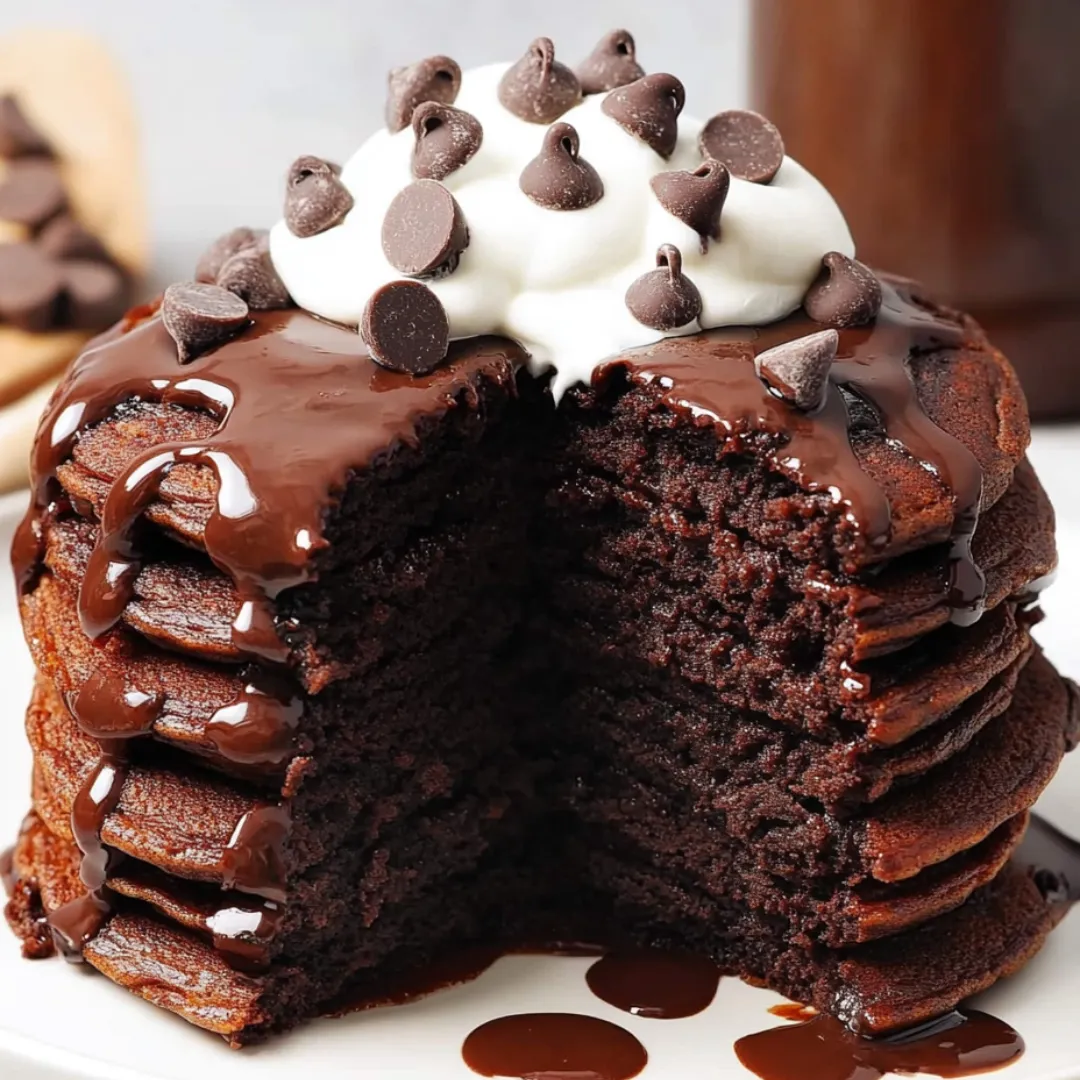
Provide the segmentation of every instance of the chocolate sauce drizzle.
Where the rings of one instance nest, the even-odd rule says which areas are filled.
[[[801,315],[761,328],[724,328],[688,338],[667,339],[600,367],[594,381],[603,381],[616,369],[626,369],[636,381],[661,384],[669,407],[712,421],[726,438],[769,430],[784,435],[769,464],[808,491],[828,493],[841,506],[871,550],[885,548],[891,537],[892,513],[886,493],[862,467],[851,445],[852,401],[862,402],[873,414],[884,438],[921,465],[952,493],[954,505],[947,598],[952,623],[967,626],[981,618],[985,602],[985,577],[970,553],[982,496],[982,470],[977,459],[965,445],[933,422],[922,407],[909,368],[910,357],[938,349],[959,347],[964,341],[962,328],[921,308],[903,284],[884,281],[882,309],[873,325],[840,330],[840,344],[824,405],[810,414],[799,412],[773,394],[754,372],[752,356],[821,328]]]
[[[78,692],[70,697],[68,705],[82,731],[97,741],[101,752],[77,794],[71,812],[71,829],[82,856],[79,874],[87,893],[49,913],[48,919],[58,950],[67,958],[78,960],[86,943],[95,936],[112,910],[112,898],[106,882],[110,870],[116,867],[120,856],[103,845],[102,832],[106,818],[119,804],[128,770],[128,740],[149,734],[165,699],[125,685],[120,679],[99,668],[92,672]]]
[[[177,466],[202,466],[217,477],[217,496],[207,512],[202,541],[209,558],[235,583],[241,602],[232,626],[233,644],[255,667],[239,699],[217,712],[207,731],[212,745],[236,764],[281,763],[293,752],[301,708],[299,697],[265,682],[265,664],[280,665],[289,659],[289,644],[274,619],[274,600],[282,591],[316,578],[325,516],[354,471],[415,440],[417,423],[475,393],[476,381],[485,372],[508,381],[527,359],[520,348],[501,339],[481,338],[453,343],[446,365],[419,379],[374,365],[355,329],[323,322],[298,309],[256,313],[246,332],[183,366],[155,308],[146,305],[79,356],[42,420],[32,459],[33,502],[12,546],[20,586],[29,589],[43,560],[44,521],[64,505],[57,473],[83,435],[127,402],[156,402],[199,410],[217,420],[217,430],[205,440],[157,445],[134,457],[112,484],[100,512],[100,534],[77,597],[80,620],[89,637],[99,638],[123,616],[142,565],[141,518],[159,498],[163,483]],[[808,416],[772,396],[754,373],[752,355],[814,328],[799,316],[768,327],[714,331],[691,338],[670,339],[597,369],[595,383],[617,365],[665,387],[668,404],[709,418],[730,435],[769,429],[786,434],[772,464],[811,491],[825,491],[840,503],[872,549],[888,544],[892,516],[886,495],[860,466],[850,443],[851,401],[860,400],[875,413],[885,438],[906,451],[954,494],[954,515],[948,597],[952,620],[964,626],[981,616],[986,585],[969,549],[981,500],[982,472],[969,449],[931,421],[919,403],[907,362],[917,352],[961,344],[961,328],[927,313],[899,286],[885,285],[885,302],[875,325],[843,331],[824,406]],[[107,878],[117,859],[100,840],[104,821],[121,798],[132,740],[150,735],[163,700],[99,673],[69,703],[80,726],[102,749],[72,808],[72,827],[82,853],[85,896],[49,916],[64,951],[76,954],[110,912]],[[262,805],[238,822],[220,866],[225,886],[282,904],[289,814],[284,807]]]
[[[212,939],[215,948],[236,969],[254,974],[264,970],[269,965],[271,944],[278,931],[285,913],[285,905],[266,900],[261,906],[228,905],[220,907],[205,917],[204,924]]]
[[[293,756],[297,749],[297,732],[303,709],[302,702],[289,680],[274,672],[253,667],[233,702],[218,709],[208,722],[205,734],[214,749],[223,759],[238,765],[257,765],[280,766]]]

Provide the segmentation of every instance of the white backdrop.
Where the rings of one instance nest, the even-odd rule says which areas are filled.
[[[76,26],[93,32],[109,44],[132,78],[143,126],[155,242],[155,283],[188,276],[206,240],[237,224],[268,225],[278,214],[284,169],[302,152],[343,160],[381,120],[386,73],[391,67],[436,53],[450,54],[464,67],[520,56],[534,36],[550,36],[563,59],[576,64],[606,30],[623,25],[634,33],[646,68],[674,72],[688,87],[688,108],[700,116],[745,102],[747,0],[551,0],[527,4],[504,0],[193,0],[180,4],[143,0],[0,0],[0,33],[25,24]]]

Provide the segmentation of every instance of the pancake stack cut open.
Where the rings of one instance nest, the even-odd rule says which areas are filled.
[[[8,917],[30,957],[65,951],[155,1004],[243,1046],[472,943],[512,948],[561,941],[631,942],[691,950],[874,1035],[926,1021],[1022,965],[1052,929],[1056,909],[1031,872],[1011,861],[1036,799],[1080,734],[1078,695],[1032,644],[1038,592],[1054,571],[1053,510],[1024,455],[1030,428],[1013,370],[971,319],[834,251],[818,263],[869,310],[830,318],[813,286],[803,309],[751,328],[729,322],[596,357],[591,379],[567,387],[509,338],[458,334],[446,279],[469,270],[453,205],[439,195],[456,261],[426,284],[392,281],[370,295],[358,331],[288,302],[289,262],[248,229],[215,244],[194,284],[177,286],[97,340],[73,365],[42,420],[34,456],[34,502],[14,544],[25,631],[38,671],[26,725],[34,756],[32,806],[15,849]],[[290,173],[289,229],[348,229],[348,172],[304,158]],[[627,294],[655,322],[693,300],[678,253],[664,252]],[[570,142],[544,142],[573,160],[529,182],[562,202],[602,198]],[[390,86],[462,130],[479,161],[485,149],[445,97],[425,100],[421,66],[395,73]],[[514,116],[552,102],[514,76],[501,100]],[[603,122],[634,126],[617,96]],[[828,351],[816,383],[805,374]]]
[[[101,43],[80,33],[51,29],[29,29],[0,37],[0,491],[20,487],[27,481],[26,461],[37,420],[64,368],[92,336],[111,325],[125,309],[146,269],[148,244],[145,203],[136,120],[126,81]]]

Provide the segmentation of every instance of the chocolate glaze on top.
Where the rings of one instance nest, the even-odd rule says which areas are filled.
[[[765,1080],[878,1080],[888,1074],[925,1074],[947,1078],[964,1077],[1005,1067],[1024,1053],[1024,1041],[1018,1033],[1001,1020],[979,1011],[958,1009],[932,1022],[888,1038],[874,1040],[858,1037],[834,1017],[822,1014],[806,1021],[765,1030],[738,1040],[734,1046],[739,1060],[751,1072]]]
[[[208,556],[235,581],[243,603],[232,630],[236,646],[249,656],[281,662],[289,655],[277,632],[270,603],[282,589],[314,579],[313,556],[324,547],[323,518],[351,474],[401,443],[413,443],[418,418],[451,407],[457,394],[471,391],[481,370],[510,369],[524,362],[523,352],[508,342],[483,338],[455,344],[446,365],[422,379],[386,371],[373,364],[356,330],[327,323],[295,309],[254,314],[251,328],[238,337],[182,366],[174,343],[156,314],[125,323],[81,354],[42,420],[32,460],[34,506],[15,541],[14,556],[22,581],[31,579],[41,551],[35,523],[57,496],[55,469],[68,458],[80,435],[129,400],[157,401],[202,409],[221,421],[217,432],[204,442],[158,445],[137,456],[114,482],[102,510],[101,533],[79,596],[79,616],[88,635],[96,638],[121,618],[141,562],[134,527],[172,469],[185,463],[209,466],[218,478],[217,499],[203,533]]]
[[[153,401],[199,409],[219,420],[217,431],[206,440],[154,446],[132,460],[112,485],[102,508],[100,533],[77,600],[87,635],[99,637],[122,617],[141,566],[138,523],[172,469],[181,464],[207,465],[218,477],[217,494],[202,535],[208,556],[234,581],[242,601],[231,632],[237,649],[256,662],[244,694],[214,717],[208,733],[216,748],[236,762],[282,761],[291,752],[301,713],[298,697],[260,678],[261,664],[285,662],[290,652],[275,623],[272,601],[282,590],[314,579],[326,514],[352,474],[414,438],[419,419],[448,409],[486,373],[509,384],[527,358],[517,345],[494,337],[455,342],[445,365],[419,379],[374,365],[355,329],[328,323],[297,309],[257,313],[244,333],[184,365],[153,304],[135,311],[78,357],[42,420],[32,459],[33,503],[14,540],[13,559],[22,587],[30,587],[42,559],[43,519],[64,505],[56,474],[83,433],[131,400]],[[935,474],[955,498],[950,600],[953,621],[966,625],[981,615],[985,582],[969,551],[981,498],[982,474],[973,453],[930,420],[918,400],[907,362],[915,352],[961,344],[961,327],[925,312],[901,285],[886,283],[884,305],[874,325],[843,331],[824,406],[806,415],[771,394],[754,372],[753,354],[816,329],[801,314],[764,328],[727,329],[663,342],[598,368],[595,383],[621,365],[637,380],[660,382],[669,405],[712,420],[727,435],[769,430],[780,434],[772,465],[808,489],[829,492],[873,549],[889,540],[891,511],[882,489],[860,467],[849,440],[849,398],[861,398],[876,412],[884,435]],[[69,703],[82,728],[100,743],[102,754],[75,802],[72,824],[81,849],[87,897],[51,917],[65,948],[76,951],[108,913],[108,855],[100,841],[102,822],[121,796],[130,739],[149,734],[163,704],[159,698],[101,675]],[[284,851],[289,829],[287,809],[265,805],[239,821],[220,868],[226,885],[280,904],[284,898]]]
[[[783,435],[769,464],[807,490],[830,493],[871,548],[884,548],[891,535],[891,508],[880,485],[863,470],[851,446],[848,395],[861,399],[876,413],[883,435],[930,471],[954,497],[954,517],[948,600],[953,623],[968,625],[980,619],[985,603],[985,578],[971,556],[970,544],[977,524],[982,492],[982,470],[973,453],[961,442],[932,422],[920,403],[907,365],[912,354],[960,345],[964,339],[960,326],[935,316],[916,303],[904,283],[883,281],[884,303],[874,324],[840,331],[840,344],[823,407],[803,414],[773,394],[754,372],[754,355],[821,328],[801,314],[762,328],[723,328],[691,337],[670,338],[622,357],[600,368],[593,380],[601,383],[617,369],[625,369],[636,382],[661,384],[669,407],[714,422],[724,438],[765,431]]]
[[[31,584],[41,559],[42,521],[63,499],[55,475],[82,434],[129,400],[157,401],[200,409],[220,420],[218,431],[203,443],[156,446],[134,459],[112,486],[102,510],[100,534],[78,597],[83,630],[96,639],[117,622],[130,599],[142,559],[135,528],[169,473],[178,464],[206,465],[216,473],[219,491],[203,533],[207,554],[236,583],[242,603],[231,633],[238,648],[256,661],[283,663],[289,656],[274,621],[272,599],[284,588],[314,579],[313,554],[324,547],[323,518],[352,473],[399,444],[413,442],[419,418],[452,408],[457,395],[473,393],[483,371],[510,379],[526,357],[513,343],[482,338],[455,344],[445,365],[432,375],[417,379],[384,370],[372,362],[356,330],[327,323],[295,309],[254,314],[252,326],[242,335],[183,366],[154,304],[136,310],[81,354],[42,420],[32,462],[33,504],[15,539],[12,558],[22,586]],[[119,800],[127,770],[127,741],[149,734],[164,702],[98,672],[68,704],[83,730],[98,741],[102,754],[76,798],[71,823],[83,857],[81,875],[88,893],[49,916],[57,941],[66,954],[76,956],[112,910],[106,877],[115,860],[100,841],[104,820]],[[210,740],[225,756],[240,763],[283,762],[292,751],[302,706],[280,677],[256,667],[239,699],[217,712],[207,729]],[[224,888],[252,893],[277,906],[285,900],[285,848],[291,823],[285,806],[260,806],[239,821],[220,865]],[[245,926],[252,920],[224,918],[216,923]]]

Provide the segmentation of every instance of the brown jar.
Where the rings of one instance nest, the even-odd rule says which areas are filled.
[[[1036,417],[1080,416],[1080,0],[754,0],[751,100],[781,129],[788,152],[817,175],[837,199],[848,220],[861,260],[922,280],[946,300],[973,313],[1017,367]]]

